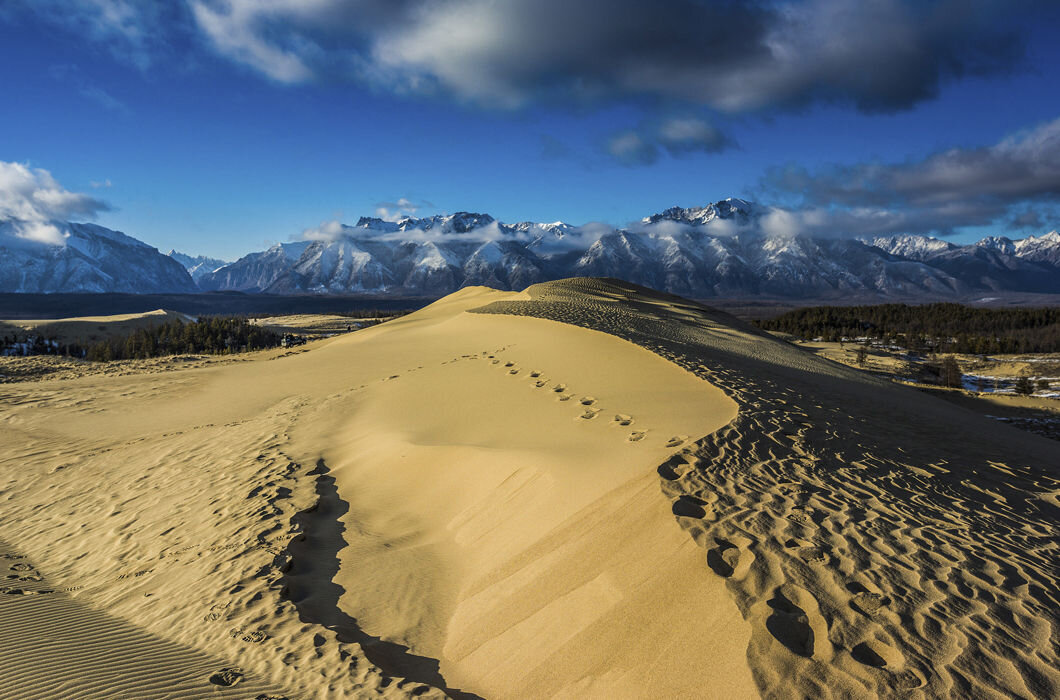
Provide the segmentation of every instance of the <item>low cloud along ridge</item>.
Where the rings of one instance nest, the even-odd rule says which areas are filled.
[[[0,221],[9,220],[13,222],[13,230],[16,237],[24,240],[55,245],[63,245],[67,235],[55,224],[76,217],[91,218],[100,212],[108,210],[109,206],[104,202],[84,194],[71,192],[62,187],[47,170],[32,167],[22,163],[0,161]]]

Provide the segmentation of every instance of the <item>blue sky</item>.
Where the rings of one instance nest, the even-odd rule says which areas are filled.
[[[985,234],[1025,235],[1054,229],[1060,190],[1052,148],[1060,151],[1060,53],[1057,12],[1046,3],[936,3],[815,1],[776,4],[672,2],[672,6],[627,0],[601,5],[631,18],[627,24],[602,12],[582,18],[554,0],[449,3],[446,12],[419,0],[384,3],[368,0],[277,1],[267,14],[247,0],[186,0],[160,12],[156,4],[122,0],[36,0],[0,8],[0,80],[6,103],[0,114],[0,160],[46,170],[63,187],[107,206],[85,208],[86,217],[159,247],[232,259],[335,218],[349,223],[405,199],[418,215],[462,210],[485,211],[504,221],[628,222],[672,205],[693,206],[733,195],[817,215],[797,219],[809,232],[842,235],[877,232],[930,232],[968,241]],[[941,176],[961,167],[960,186]],[[778,48],[776,36],[795,37]],[[989,178],[1026,184],[1013,188]]]

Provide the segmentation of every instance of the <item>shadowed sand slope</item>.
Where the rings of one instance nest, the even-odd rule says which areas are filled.
[[[752,628],[748,657],[761,693],[767,697],[1057,697],[1060,693],[1060,657],[1057,652],[1060,496],[1060,457],[1054,442],[996,424],[958,408],[813,357],[712,310],[620,283],[593,280],[569,280],[530,287],[529,300],[496,302],[477,311],[546,318],[613,333],[666,357],[718,386],[739,404],[739,416],[724,428],[687,446],[657,469],[679,522],[705,551],[708,568],[727,584]]]
[[[0,697],[15,700],[52,700],[56,698],[140,698],[144,697],[215,698],[280,697],[269,692],[272,688],[258,680],[244,681],[243,670],[199,652],[154,636],[133,625],[77,603],[65,591],[52,588],[31,561],[0,542],[0,570],[4,584],[0,589]]]
[[[737,405],[720,390],[657,354],[609,334],[554,321],[467,311],[499,301],[529,301],[529,296],[476,288],[460,292],[403,319],[318,344],[306,353],[158,374],[88,377],[0,386],[0,535],[73,605],[116,619],[115,630],[85,642],[98,656],[71,656],[68,666],[19,683],[43,683],[47,675],[125,678],[119,665],[96,665],[130,628],[243,673],[240,688],[279,687],[287,697],[409,696],[498,697],[739,697],[757,694],[746,658],[752,632],[721,580],[708,573],[704,552],[677,526],[685,507],[660,494],[657,467],[684,447],[734,421]],[[154,676],[145,670],[140,697],[193,696],[218,689],[191,659],[175,652]],[[31,628],[35,596],[10,596],[23,612],[5,618]],[[38,654],[29,634],[18,634],[20,659]],[[164,689],[170,677],[190,679],[187,693]]]

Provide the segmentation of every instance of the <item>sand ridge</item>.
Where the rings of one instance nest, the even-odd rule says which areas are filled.
[[[479,312],[533,315],[603,329],[649,348],[717,384],[741,405],[738,417],[726,427],[688,447],[659,467],[663,489],[673,500],[678,521],[706,551],[709,569],[726,580],[753,632],[747,654],[763,697],[865,697],[1055,697],[1060,691],[1057,648],[1058,574],[1057,530],[1060,483],[1055,446],[1048,440],[997,426],[967,412],[812,357],[717,312],[616,282],[569,280],[529,288],[533,302],[503,302],[484,307]]]
[[[703,694],[704,675],[683,673],[689,665],[717,664],[707,690],[728,697],[752,696],[755,688],[744,657],[749,631],[721,583],[704,576],[700,550],[675,526],[669,506],[657,493],[655,467],[693,435],[713,430],[732,420],[736,407],[721,392],[656,355],[610,335],[544,320],[467,314],[468,308],[526,296],[472,288],[387,325],[313,344],[307,352],[157,374],[110,376],[4,385],[2,406],[2,533],[77,603],[241,670],[244,684],[269,683],[287,697],[404,696],[642,696],[657,689],[675,696]],[[178,671],[210,688],[209,678],[183,667]]]

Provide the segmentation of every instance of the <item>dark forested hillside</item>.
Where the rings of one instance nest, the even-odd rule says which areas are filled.
[[[1060,307],[991,309],[977,308],[951,303],[938,303],[923,305],[890,304],[866,306],[821,306],[794,310],[771,319],[755,322],[767,331],[784,332],[806,340],[819,338],[828,341],[866,337],[887,340],[911,349],[929,349],[938,351],[976,354],[995,353],[1060,352]]]

